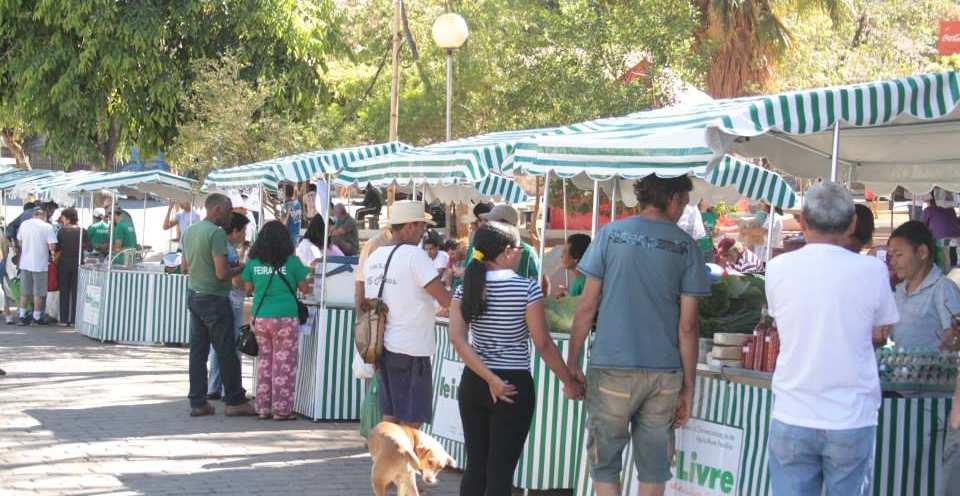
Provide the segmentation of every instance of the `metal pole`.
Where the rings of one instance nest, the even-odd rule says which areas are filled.
[[[567,191],[565,179],[561,178],[562,194],[563,227],[563,242],[565,243],[569,236],[568,233],[567,210]],[[565,269],[563,270],[564,277],[564,283],[567,288],[569,288],[569,271]]]
[[[452,55],[453,51],[450,47],[445,50],[446,54],[446,141],[450,141],[452,134],[452,94],[453,62]]]
[[[545,175],[543,199],[543,209],[542,222],[539,251],[539,262],[541,266],[541,277],[543,274],[543,270],[545,247],[547,235],[547,223],[549,204],[549,185],[550,171],[548,170]]]
[[[317,323],[317,336],[318,344],[316,347],[316,364],[318,365],[322,363],[321,351],[327,346],[319,347],[319,340],[326,339],[327,326],[326,309],[325,286],[328,260],[328,249],[330,245],[329,236],[329,214],[332,209],[331,186],[333,179],[332,175],[326,175],[326,180],[327,196],[325,210],[329,213],[325,223],[324,236],[324,242],[320,275],[321,279],[319,301],[319,307],[315,318],[320,320]],[[316,366],[314,372],[315,389],[314,408],[314,412],[319,412],[321,407],[322,388],[320,386],[320,376],[322,367]]]
[[[112,190],[112,197],[109,226],[109,231],[108,254],[107,260],[108,264],[107,269],[109,274],[112,267],[112,263],[114,239],[114,230],[116,211],[116,191]]]
[[[395,8],[392,41],[392,69],[391,92],[390,114],[389,125],[389,141],[396,141],[398,137],[399,99],[400,71],[401,12],[402,6],[402,0],[395,0],[394,5]]]
[[[145,245],[145,237],[146,229],[147,221],[146,223],[147,209],[147,202],[148,194],[144,192],[143,208],[142,213],[143,217],[142,222],[142,230],[139,239],[141,247]],[[184,235],[181,233],[181,237]]]
[[[617,197],[618,181],[615,176],[611,181],[612,186],[611,197],[611,222],[616,221],[616,205]]]
[[[830,180],[835,183],[838,179],[839,146],[840,124],[840,120],[838,119],[834,127],[833,138],[832,153],[830,175]]]
[[[766,239],[766,245],[764,249],[764,262],[769,261],[772,257],[772,247],[773,225],[774,227],[773,217],[776,213],[771,204],[771,211],[769,212],[767,217],[768,227]]]
[[[598,230],[599,212],[599,182],[596,180],[594,180],[593,195],[592,215],[591,232],[591,239],[595,238]]]

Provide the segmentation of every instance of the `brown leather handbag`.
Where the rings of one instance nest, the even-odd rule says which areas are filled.
[[[357,320],[354,327],[354,333],[355,345],[359,354],[366,364],[376,364],[383,352],[385,327],[389,309],[382,299],[388,270],[393,256],[400,245],[396,245],[388,257],[384,270],[377,298],[365,298],[361,303],[361,308],[357,310]]]

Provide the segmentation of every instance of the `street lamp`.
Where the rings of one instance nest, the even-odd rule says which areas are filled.
[[[446,13],[437,18],[432,27],[432,37],[439,47],[445,50],[446,58],[446,141],[451,140],[452,88],[452,80],[453,74],[452,57],[453,49],[459,48],[466,40],[469,34],[466,22],[460,15],[453,13]]]

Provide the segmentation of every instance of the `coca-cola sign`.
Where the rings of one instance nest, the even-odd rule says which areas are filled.
[[[960,21],[940,21],[940,32],[938,44],[938,53],[941,55],[950,55],[960,53]]]

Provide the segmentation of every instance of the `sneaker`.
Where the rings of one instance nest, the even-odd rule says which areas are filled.
[[[215,393],[208,393],[207,398],[209,400],[220,400],[222,399],[222,395],[218,392],[213,392]]]
[[[18,323],[18,319],[14,316],[9,316],[11,317],[6,317],[6,324],[9,325],[14,325]]]
[[[35,319],[33,320],[33,324],[40,326],[45,326],[49,325],[49,323],[45,317],[41,317],[40,319]]]
[[[211,415],[215,414],[215,409],[213,405],[209,403],[205,403],[202,406],[191,409],[190,414],[191,417],[198,417]]]
[[[238,405],[227,405],[225,408],[225,415],[229,417],[238,416],[250,416],[257,415],[253,406],[250,402],[246,402]]]
[[[21,317],[19,320],[18,325],[21,326],[28,326],[31,324],[32,320],[32,316],[28,315],[27,316]]]

